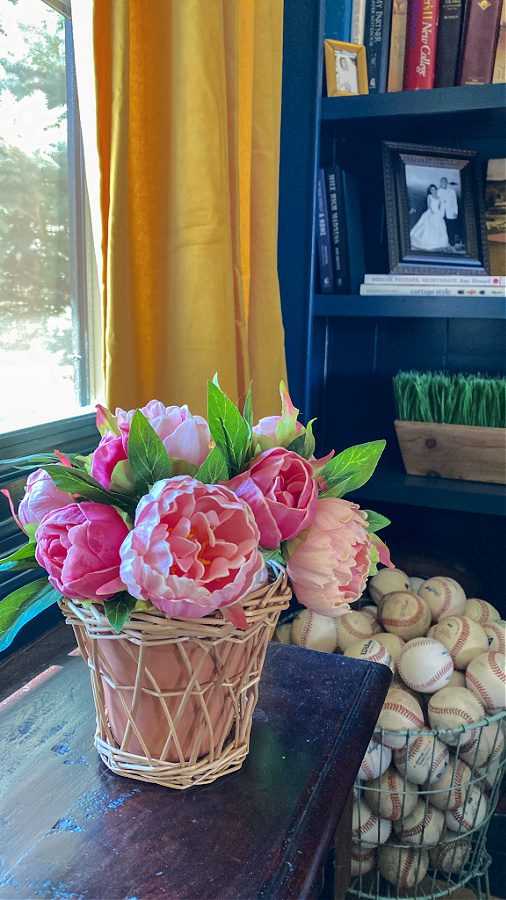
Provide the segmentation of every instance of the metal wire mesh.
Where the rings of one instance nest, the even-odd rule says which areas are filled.
[[[426,729],[390,732],[382,728],[376,729],[368,754],[372,763],[358,774],[367,776],[373,772],[377,777],[368,781],[358,778],[354,789],[353,838],[351,895],[362,898],[434,898],[448,896],[464,885],[472,887],[479,898],[489,897],[488,870],[491,861],[485,847],[488,824],[496,806],[501,782],[506,766],[506,710],[473,724],[454,729]],[[392,752],[384,743],[398,745]]]

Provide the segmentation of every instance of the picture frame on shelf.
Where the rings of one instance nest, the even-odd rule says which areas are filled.
[[[415,274],[488,274],[489,269],[483,185],[476,152],[469,150],[387,142],[383,142],[383,162],[386,220],[390,269],[390,273]]]
[[[331,97],[340,96],[352,96],[369,93],[367,70],[366,51],[363,45],[350,43],[331,39],[324,39],[324,46],[327,92],[327,96]]]

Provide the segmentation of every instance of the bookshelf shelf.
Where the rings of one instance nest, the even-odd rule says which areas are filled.
[[[443,88],[421,91],[411,91],[343,97],[321,98],[321,120],[326,121],[345,121],[404,117],[408,119],[413,117],[441,115],[454,117],[474,115],[480,118],[486,117],[496,119],[500,125],[506,123],[506,84],[489,84]]]
[[[361,317],[370,318],[414,318],[493,319],[506,321],[506,299],[502,297],[463,297],[459,296],[437,297],[405,297],[397,295],[364,296],[358,295],[315,295],[313,303],[313,315],[320,317],[353,318]]]

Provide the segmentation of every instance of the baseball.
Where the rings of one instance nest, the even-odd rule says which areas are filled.
[[[329,617],[304,609],[292,623],[290,633],[291,643],[303,648],[330,653],[334,652],[337,647],[336,618]]]
[[[381,632],[374,635],[374,639],[383,646],[384,646],[389,653],[393,661],[395,666],[402,650],[405,645],[405,641],[397,635],[395,634]]]
[[[381,632],[382,627],[378,619],[378,608],[373,605],[366,605],[368,606],[363,606],[358,609],[359,612],[367,617],[370,623],[372,630],[373,635],[377,632]]]
[[[465,676],[468,688],[484,705],[488,712],[503,710],[506,705],[506,690],[505,655],[495,651],[490,651],[475,657],[468,665]]]
[[[406,746],[394,751],[394,762],[399,772],[411,782],[420,785],[425,783],[430,784],[440,779],[444,773],[449,759],[449,752],[447,746],[431,735],[420,735],[409,740]]]
[[[431,617],[429,607],[422,598],[412,592],[392,592],[384,598],[381,608],[381,620],[386,631],[396,634],[407,641],[425,635],[430,625]]]
[[[359,640],[363,641],[371,637],[372,631],[370,620],[367,616],[355,611],[351,611],[340,616],[334,619],[334,625],[336,636],[338,650],[343,652],[353,643]]]
[[[394,732],[411,730],[423,728],[424,724],[423,712],[417,700],[409,692],[395,686],[389,689],[377,722],[377,727],[383,729],[381,740],[385,745],[393,749],[402,747],[406,742],[406,734],[398,734]]]
[[[432,728],[445,730],[458,729],[482,720],[485,715],[484,709],[481,703],[467,688],[446,687],[431,696],[428,705],[428,714],[429,722]],[[443,741],[451,746],[458,745],[462,732],[458,730],[456,734],[448,733],[439,736]],[[474,740],[477,730],[473,729],[462,738],[466,743]]]
[[[478,767],[482,767],[489,760],[491,764],[501,757],[503,746],[504,748],[504,736],[499,721],[476,730],[474,739],[466,742],[464,746],[459,749],[459,756],[473,768]]]
[[[439,842],[444,829],[445,819],[442,811],[419,800],[411,814],[394,823],[394,832],[401,843],[412,845],[421,845],[425,847],[435,847]]]
[[[488,648],[487,636],[482,626],[465,616],[449,616],[438,623],[432,636],[442,643],[449,650],[456,668],[464,670],[475,656],[485,652]]]
[[[437,623],[436,623],[429,628],[426,635],[429,638],[433,638],[435,629],[437,627]]]
[[[375,848],[362,848],[360,845],[352,843],[351,852],[351,876],[354,877],[367,874],[375,868],[376,858],[376,852]]]
[[[398,662],[398,670],[401,677],[406,684],[415,691],[423,693],[433,693],[445,687],[448,683],[454,670],[454,666],[449,652],[444,645],[436,640],[426,637],[421,637],[409,641],[402,650]]]
[[[410,589],[409,579],[406,573],[396,568],[385,568],[381,570],[369,580],[368,590],[372,600],[377,604],[380,602],[384,595],[396,591],[406,591]]]
[[[501,618],[500,614],[496,608],[486,601],[478,598],[470,598],[465,605],[464,615],[483,626],[499,621]]]
[[[286,644],[290,644],[291,642],[290,636],[291,630],[291,623],[285,623],[277,626],[275,630],[275,638],[279,643]]]
[[[390,821],[380,818],[373,814],[367,805],[360,800],[354,800],[352,818],[352,840],[356,842],[359,840],[361,844],[367,844],[371,846],[377,846],[385,842],[390,835],[392,829],[392,825]]]
[[[394,664],[388,650],[374,639],[370,638],[364,641],[353,641],[344,652],[345,656],[367,660],[367,661],[379,663],[387,666],[394,672]]]
[[[417,593],[422,585],[424,584],[427,579],[414,576],[409,577],[410,587],[411,591]]]
[[[463,804],[473,775],[469,765],[458,758],[450,757],[449,763],[441,777],[430,785],[423,785],[423,791],[432,805],[441,810],[457,808]]]
[[[380,849],[378,856],[378,867],[383,878],[390,883],[403,889],[411,889],[425,877],[428,867],[428,852],[424,849],[406,849],[388,844]]]
[[[466,687],[466,683],[465,676],[464,672],[454,669],[447,686],[450,687]]]
[[[365,754],[358,774],[358,778],[365,781],[370,781],[377,778],[385,772],[390,765],[392,757],[392,750],[371,739]]]
[[[433,622],[438,622],[442,619],[452,615],[463,615],[466,602],[466,596],[461,586],[452,578],[440,576],[436,576],[425,581],[418,591],[419,595],[426,601],[430,609]]]
[[[470,847],[470,841],[466,837],[460,840],[445,842],[438,847],[429,850],[429,857],[431,866],[446,874],[458,872],[463,868],[468,858]]]
[[[416,788],[403,778],[394,768],[392,766],[378,778],[368,783],[363,792],[365,802],[376,815],[391,821],[395,821],[411,814],[415,807],[418,795]]]
[[[488,762],[484,767],[476,768],[475,773],[480,779],[480,786],[491,791],[494,787],[497,776],[498,777],[501,767],[500,761]]]
[[[448,829],[454,832],[470,832],[479,827],[483,822],[487,813],[487,800],[477,786],[473,785],[469,788],[464,804],[452,810],[448,810],[445,817],[445,821]]]
[[[487,635],[489,651],[497,651],[500,653],[505,654],[506,650],[506,622],[501,620],[499,621],[490,623],[483,626]]]

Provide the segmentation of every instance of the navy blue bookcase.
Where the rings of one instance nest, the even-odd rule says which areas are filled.
[[[323,97],[323,40],[326,35],[324,0],[285,0],[278,262],[291,393],[306,419],[315,416],[318,446],[321,453],[375,438],[387,438],[387,449],[374,478],[355,495],[362,505],[381,510],[394,520],[389,540],[395,548],[423,544],[425,555],[469,562],[474,571],[483,575],[496,551],[500,557],[506,519],[506,496],[503,486],[405,475],[393,425],[395,416],[391,378],[400,369],[439,369],[497,374],[506,371],[506,305],[501,298],[322,295],[317,294],[315,228],[317,171],[320,166],[339,165],[353,175],[358,186],[363,232],[365,272],[388,272],[381,151],[382,140],[476,149],[485,169],[487,159],[504,156],[504,135],[506,131],[506,85],[488,85],[336,98]],[[500,592],[499,577],[491,578],[489,599]]]

